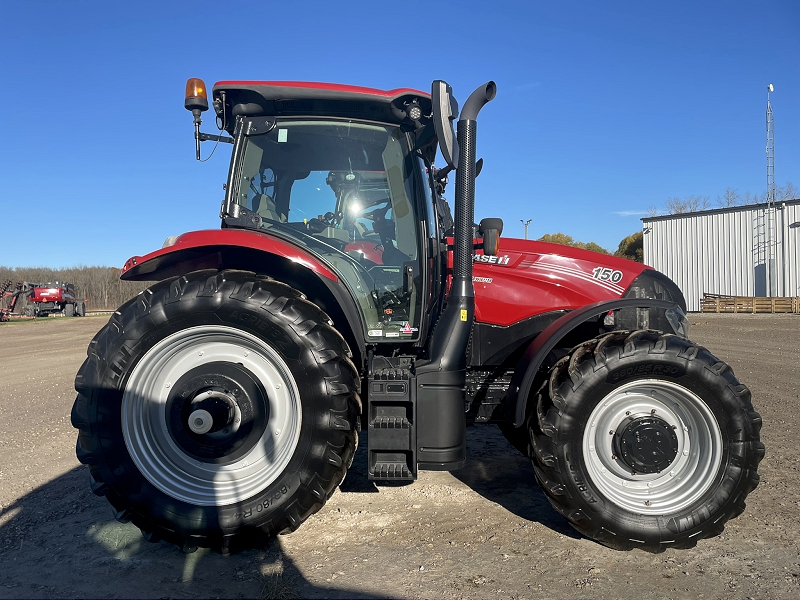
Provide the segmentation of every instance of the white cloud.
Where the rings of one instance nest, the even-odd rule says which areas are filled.
[[[615,211],[613,214],[621,216],[643,216],[648,214],[647,211]]]

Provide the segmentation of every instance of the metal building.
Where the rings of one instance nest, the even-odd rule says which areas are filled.
[[[766,203],[680,214],[643,218],[644,262],[673,279],[684,293],[689,311],[699,311],[703,293],[721,294],[735,296],[766,296],[789,297],[800,296],[800,199],[772,203]]]

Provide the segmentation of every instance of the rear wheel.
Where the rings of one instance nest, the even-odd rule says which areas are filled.
[[[534,466],[539,480],[552,505],[581,533],[617,549],[641,548],[652,551],[695,546],[696,540],[720,534],[726,521],[742,512],[746,495],[758,484],[757,466],[765,451],[758,438],[762,420],[752,407],[749,390],[738,382],[730,368],[705,350],[680,337],[649,331],[611,333],[578,346],[553,367],[548,385],[541,390],[537,410],[529,416]]]
[[[360,409],[357,375],[346,344],[323,312],[286,285],[245,272],[198,272],[153,286],[119,309],[91,343],[87,359],[76,378],[77,397],[72,412],[73,425],[79,429],[77,455],[90,468],[95,494],[107,496],[120,520],[132,520],[150,540],[163,539],[189,549],[202,545],[226,552],[232,548],[258,545],[273,533],[293,530],[324,504],[344,477],[357,443],[356,426]]]
[[[64,306],[64,313],[66,317],[70,317],[74,316],[75,312],[75,305],[73,304],[69,304],[69,303]]]

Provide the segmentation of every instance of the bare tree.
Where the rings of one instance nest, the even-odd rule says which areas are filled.
[[[709,196],[689,196],[683,199],[675,197],[668,198],[665,204],[668,214],[679,214],[702,211],[709,209]]]
[[[725,191],[723,197],[717,196],[717,203],[720,207],[725,208],[736,206],[742,204],[742,199],[737,190],[729,187]]]
[[[778,187],[776,190],[776,198],[780,201],[792,200],[798,198],[798,189],[794,186],[792,182],[787,182],[784,187]]]

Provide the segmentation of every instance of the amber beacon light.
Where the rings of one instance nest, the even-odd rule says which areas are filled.
[[[200,126],[202,122],[201,113],[209,108],[208,103],[206,86],[202,79],[196,78],[189,78],[186,85],[185,104],[185,108],[191,111],[194,117],[195,136],[196,146],[196,158],[200,161]]]
[[[206,87],[202,79],[196,78],[190,78],[187,82],[186,86],[185,105],[185,109],[201,112],[209,109],[208,103]]]

